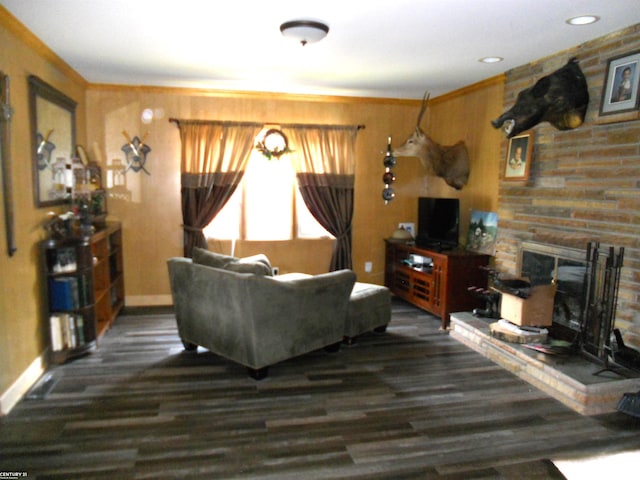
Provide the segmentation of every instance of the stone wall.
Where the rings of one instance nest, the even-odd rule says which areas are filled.
[[[528,182],[504,181],[508,140],[503,140],[499,190],[499,234],[495,264],[500,272],[516,273],[519,246],[524,240],[584,249],[589,241],[598,241],[604,246],[625,247],[625,252],[615,325],[622,330],[626,343],[636,348],[640,346],[640,123],[638,119],[608,123],[608,118],[598,115],[608,60],[640,50],[640,24],[631,27],[506,72],[504,109],[510,108],[521,90],[530,86],[539,78],[561,67],[572,57],[577,57],[589,85],[590,102],[584,124],[575,130],[559,131],[546,122],[534,127],[534,146]]]

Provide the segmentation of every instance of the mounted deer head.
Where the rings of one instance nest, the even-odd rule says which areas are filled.
[[[459,190],[467,183],[470,169],[470,165],[466,146],[462,140],[452,146],[443,146],[433,141],[424,133],[420,127],[421,120],[427,108],[429,93],[425,92],[421,109],[418,116],[415,130],[404,143],[393,151],[394,156],[418,157],[425,169],[430,170],[437,176],[443,178],[448,185]]]

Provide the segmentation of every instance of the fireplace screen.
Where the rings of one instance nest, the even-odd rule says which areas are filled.
[[[518,275],[523,278],[528,278],[532,285],[550,284],[555,279],[557,287],[554,303],[553,322],[575,332],[579,332],[584,302],[584,283],[586,267],[586,257],[584,251],[563,247],[540,244],[532,242],[523,242],[521,247],[518,268]]]
[[[610,340],[614,325],[619,284],[624,252],[624,247],[616,247],[601,248],[599,243],[589,242],[584,252],[575,249],[523,242],[520,254],[518,272],[521,277],[528,277],[532,285],[548,284],[555,279],[557,286],[554,304],[552,333],[567,340],[577,340],[581,351],[588,356],[604,363],[605,367],[602,371],[607,370],[609,357],[611,353]]]

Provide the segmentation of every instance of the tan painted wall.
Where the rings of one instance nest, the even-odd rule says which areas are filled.
[[[12,123],[12,165],[18,251],[12,258],[7,256],[4,238],[0,243],[0,394],[4,397],[46,348],[46,331],[40,286],[37,244],[45,235],[40,225],[48,210],[34,207],[31,171],[28,112],[27,75],[35,74],[77,101],[77,139],[100,164],[106,176],[109,161],[124,158],[122,129],[134,136],[149,132],[147,139],[152,149],[146,166],[151,174],[127,172],[127,185],[133,194],[130,200],[110,198],[108,206],[112,218],[123,221],[127,305],[157,305],[171,302],[165,260],[181,253],[182,245],[179,190],[179,140],[177,127],[168,121],[168,117],[366,125],[357,139],[356,194],[353,232],[354,268],[360,281],[383,284],[384,240],[400,222],[416,221],[417,197],[421,195],[460,196],[464,209],[493,209],[497,204],[497,173],[499,140],[488,122],[502,107],[502,78],[433,101],[428,129],[441,144],[463,139],[468,143],[473,161],[470,184],[458,193],[438,179],[426,176],[417,159],[399,158],[396,169],[396,199],[386,206],[381,197],[384,153],[388,134],[392,136],[394,145],[399,144],[414,128],[420,102],[414,101],[304,97],[251,94],[222,94],[200,91],[135,87],[86,86],[82,79],[13,19],[0,6],[0,69],[11,76],[12,107],[16,110]],[[314,272],[319,267],[308,259],[314,254],[304,243],[298,242],[284,255],[282,245],[264,246],[287,269]],[[165,115],[148,125],[141,123],[140,114],[145,107]],[[373,261],[373,273],[364,273],[364,261]],[[4,217],[0,215],[0,232],[4,232]],[[253,253],[255,246],[247,245],[246,254]]]
[[[31,151],[27,77],[33,73],[79,103],[76,111],[78,139],[84,139],[86,118],[84,101],[85,82],[58,59],[54,64],[55,55],[49,51],[27,32],[21,30],[20,25],[0,7],[0,70],[10,77],[10,98],[14,112],[11,122],[11,160],[12,174],[9,180],[13,186],[13,202],[15,214],[15,234],[18,250],[12,257],[8,257],[5,233],[4,201],[0,199],[0,235],[0,397],[39,356],[45,347],[47,335],[42,313],[42,297],[38,272],[39,264],[38,241],[45,237],[41,224],[49,209],[36,209],[33,196]]]
[[[147,142],[152,149],[145,166],[152,174],[127,172],[127,189],[132,191],[131,199],[109,198],[109,215],[123,222],[125,252],[125,281],[128,305],[166,304],[171,302],[165,259],[182,253],[182,242],[179,188],[179,137],[177,127],[168,118],[177,118],[260,121],[267,123],[292,123],[365,124],[357,137],[356,194],[353,233],[353,251],[354,269],[361,281],[382,284],[384,267],[383,240],[403,221],[416,221],[416,197],[420,195],[457,196],[461,198],[464,212],[462,234],[466,233],[469,209],[496,209],[500,135],[489,125],[489,119],[498,115],[502,102],[502,82],[497,80],[435,103],[430,118],[444,117],[447,128],[441,133],[439,120],[426,128],[434,130],[434,138],[443,143],[464,139],[469,145],[473,173],[469,185],[459,192],[447,186],[441,179],[424,177],[422,167],[416,158],[398,158],[396,189],[398,197],[386,206],[381,198],[383,166],[382,162],[388,134],[396,145],[414,128],[419,103],[414,101],[298,97],[278,95],[235,94],[219,95],[176,89],[139,88],[90,86],[87,96],[87,107],[91,114],[88,120],[88,144],[106,166],[110,161],[124,162],[122,130],[141,137],[148,131]],[[316,273],[318,258],[304,242],[290,242],[283,254],[283,243],[264,245],[264,250],[274,254],[273,265],[284,265],[283,272],[294,270]],[[144,109],[162,112],[162,116],[149,124],[142,124],[141,114]],[[370,274],[363,271],[366,260],[374,263]],[[228,253],[228,246],[220,246],[220,250]]]

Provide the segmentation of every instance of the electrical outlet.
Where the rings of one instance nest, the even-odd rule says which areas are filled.
[[[372,271],[372,263],[371,261],[367,261],[366,263],[365,261],[364,268],[366,273],[371,273]]]
[[[279,273],[279,267],[272,267],[272,274],[273,276],[277,276]]]

